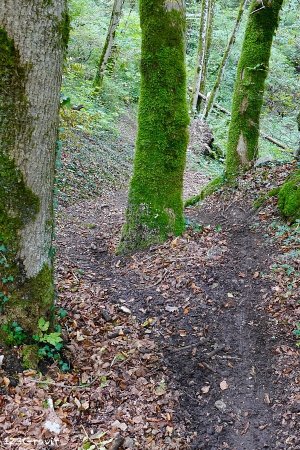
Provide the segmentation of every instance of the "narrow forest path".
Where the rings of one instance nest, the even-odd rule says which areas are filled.
[[[96,202],[88,201],[63,209],[60,213],[58,242],[60,250],[59,260],[64,267],[74,267],[82,273],[83,285],[92,284],[106,310],[123,312],[123,317],[110,325],[108,336],[114,329],[112,346],[126,338],[129,346],[134,345],[127,322],[128,314],[136,322],[140,339],[148,339],[148,348],[141,348],[142,358],[154,361],[148,375],[156,380],[162,391],[157,398],[163,398],[166,393],[173,399],[173,409],[166,408],[164,415],[170,421],[169,425],[160,425],[151,438],[147,437],[151,423],[162,419],[138,416],[145,426],[143,431],[139,422],[128,428],[130,446],[123,448],[160,449],[253,450],[272,449],[300,450],[299,423],[299,389],[290,383],[295,380],[299,354],[289,346],[290,338],[283,333],[272,316],[266,313],[266,308],[276,288],[269,272],[278,250],[266,233],[266,226],[252,207],[252,198],[245,192],[226,192],[222,198],[210,198],[200,207],[191,208],[186,212],[191,224],[183,237],[129,257],[117,257],[114,252],[122,223],[127,192],[108,192]],[[136,394],[145,405],[153,405],[154,397],[146,398],[142,391]],[[75,301],[72,313],[78,320],[81,314]],[[123,393],[122,406],[125,412],[129,398]],[[98,322],[99,333],[104,333],[106,343],[105,329]],[[147,379],[146,372],[142,371],[142,379]],[[283,371],[290,366],[287,377]],[[285,357],[287,352],[289,356],[288,365]]]

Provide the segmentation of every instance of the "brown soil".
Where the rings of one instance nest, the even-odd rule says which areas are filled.
[[[121,298],[141,324],[150,318],[153,322],[150,335],[154,338],[160,357],[159,369],[168,383],[168,389],[180,395],[175,414],[175,426],[183,423],[185,432],[184,440],[187,448],[214,450],[226,448],[233,450],[284,449],[300,449],[299,423],[292,421],[288,431],[281,424],[289,406],[285,404],[291,387],[274,370],[279,363],[276,349],[288,344],[290,340],[265,310],[273,286],[268,277],[269,269],[278,249],[262,232],[264,225],[259,222],[259,216],[252,206],[253,196],[243,197],[240,193],[229,191],[221,198],[208,199],[202,207],[194,207],[188,211],[188,216],[196,230],[199,223],[205,227],[203,232],[188,231],[184,237],[129,258],[117,257],[112,254],[120,231],[126,197],[125,193],[112,193],[97,202],[66,210],[70,231],[65,230],[60,246],[65,249],[62,257],[93,275],[93,281],[107,291],[109,304],[118,304]],[[84,236],[74,223],[82,225],[87,221],[97,224],[93,230]],[[169,444],[157,441],[155,449],[174,448]]]
[[[68,352],[74,368],[71,374],[61,374],[54,365],[45,378],[32,371],[19,374],[19,387],[7,385],[2,394],[2,412],[0,426],[5,445],[1,448],[34,448],[81,449],[84,442],[99,445],[105,438],[93,437],[98,432],[106,432],[107,449],[180,450],[261,450],[265,449],[300,450],[299,415],[300,388],[298,372],[299,358],[287,319],[284,323],[277,314],[291,315],[279,301],[279,291],[285,294],[285,278],[274,277],[270,268],[284,250],[270,231],[270,224],[278,218],[275,202],[271,199],[262,210],[254,210],[252,206],[258,189],[263,193],[282,180],[291,167],[270,169],[268,176],[263,168],[242,178],[238,189],[226,189],[186,212],[190,223],[185,235],[131,256],[119,257],[114,254],[122,224],[126,197],[125,191],[110,191],[95,201],[85,201],[69,207],[61,207],[59,213],[57,239],[58,252],[57,273],[59,304],[70,311],[64,325]],[[48,413],[42,405],[50,396],[55,403],[55,410],[63,425],[61,432],[47,448],[38,438],[49,438],[42,427]],[[188,197],[197,191],[206,178],[189,173],[189,180],[198,179],[198,185],[188,192]],[[28,446],[8,447],[9,443],[24,441],[24,435],[32,439]],[[291,297],[297,299],[299,287],[296,280]]]

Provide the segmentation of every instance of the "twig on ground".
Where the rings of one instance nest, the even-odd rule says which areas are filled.
[[[222,344],[218,346],[213,350],[209,353],[207,355],[208,358],[212,358],[214,356],[219,352],[225,349],[225,344]]]

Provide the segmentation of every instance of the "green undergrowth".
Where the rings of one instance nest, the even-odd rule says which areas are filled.
[[[44,317],[39,318],[36,330],[33,334],[21,326],[18,321],[13,320],[5,324],[0,327],[0,337],[7,347],[11,347],[16,346],[20,347],[20,353],[22,357],[22,364],[25,369],[37,369],[40,362],[44,361],[50,363],[56,362],[59,368],[63,371],[68,371],[71,365],[65,360],[63,352],[64,348],[64,343],[62,335],[62,325],[58,322],[66,316],[67,312],[60,308],[52,319],[48,320]]]
[[[127,118],[136,117],[136,112],[139,93],[140,29],[137,9],[126,4],[116,36],[116,61],[104,76],[102,88],[99,92],[95,92],[94,83],[98,61],[101,53],[109,23],[111,11],[106,2],[90,0],[70,0],[71,30],[62,86],[60,140],[62,144],[57,164],[57,180],[56,185],[59,192],[59,200],[64,204],[70,204],[82,199],[94,198],[110,188],[124,186],[130,175],[134,150],[134,141],[135,129],[128,129]],[[132,133],[132,138],[124,139],[125,133]]]
[[[299,77],[294,68],[299,65],[299,35],[296,31],[299,27],[300,17],[297,0],[292,0],[284,4],[281,15],[281,21],[273,43],[270,64],[270,69],[266,83],[266,88],[261,119],[261,127],[266,133],[279,140],[284,142],[289,148],[294,149],[298,147],[298,133],[296,121],[297,109],[295,105],[299,99]],[[206,92],[210,92],[214,84],[219,64],[222,58],[224,49],[233,28],[239,2],[216,2],[216,11],[208,69],[208,76]],[[216,101],[228,110],[231,110],[233,86],[248,14],[246,13],[242,22],[233,47],[231,51],[224,75]],[[189,0],[187,4],[188,14],[188,32],[187,55],[189,86],[192,82],[197,51],[199,3]],[[222,149],[226,149],[228,136],[229,116],[214,109],[207,120],[214,133],[215,141]],[[287,154],[284,150],[277,148],[271,143],[261,138],[259,142],[259,156],[271,155],[275,158],[285,161],[292,158],[291,152]]]

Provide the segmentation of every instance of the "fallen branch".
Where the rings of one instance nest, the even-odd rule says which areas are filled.
[[[272,137],[268,135],[262,131],[259,131],[260,134],[263,139],[267,140],[275,145],[280,148],[294,153],[294,150],[289,147],[285,144]],[[214,103],[213,108],[214,108],[230,116],[231,116],[231,114],[229,110],[228,110],[222,106],[216,103]],[[207,100],[207,96],[201,93],[199,93],[199,95],[203,100]]]

